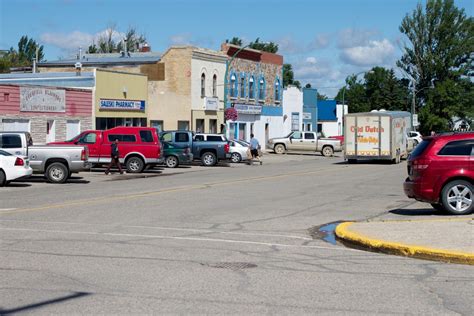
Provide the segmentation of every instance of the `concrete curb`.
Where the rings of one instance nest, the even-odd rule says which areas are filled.
[[[365,248],[369,250],[402,256],[411,257],[444,262],[463,264],[474,265],[474,254],[437,249],[420,246],[403,244],[394,242],[374,239],[363,235],[349,229],[355,222],[346,222],[339,224],[336,228],[335,233],[338,238],[349,243],[359,247]]]

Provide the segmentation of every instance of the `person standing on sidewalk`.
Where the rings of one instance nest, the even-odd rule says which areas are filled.
[[[262,162],[259,155],[259,151],[261,148],[261,147],[258,140],[254,137],[254,134],[251,134],[250,144],[251,158],[250,163],[252,163],[252,161],[255,157],[259,162],[261,166],[262,164]]]
[[[105,172],[106,175],[108,175],[112,166],[115,165],[117,166],[120,172],[120,174],[124,174],[123,173],[119,159],[119,152],[118,143],[118,139],[114,139],[116,140],[111,144],[111,161]]]

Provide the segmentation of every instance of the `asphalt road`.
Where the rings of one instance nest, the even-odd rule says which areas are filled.
[[[319,239],[317,226],[340,220],[360,220],[370,218],[431,218],[440,216],[425,205],[411,201],[404,196],[401,185],[406,175],[406,164],[344,164],[342,159],[307,155],[267,155],[263,166],[232,165],[207,168],[197,166],[172,170],[153,170],[140,176],[118,174],[106,176],[99,172],[83,173],[69,184],[50,185],[37,178],[0,189],[0,313],[69,314],[119,314],[153,313],[158,314],[350,314],[361,315],[382,314],[473,315],[474,267],[434,262],[360,251]]]

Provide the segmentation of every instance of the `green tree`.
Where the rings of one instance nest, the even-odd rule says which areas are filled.
[[[407,37],[408,42],[404,47],[404,54],[396,64],[415,80],[417,91],[417,110],[420,114],[421,130],[426,133],[433,129],[439,131],[449,129],[450,122],[453,116],[465,117],[473,104],[469,102],[473,87],[472,77],[474,72],[472,59],[474,48],[474,21],[472,17],[467,17],[464,10],[456,7],[453,0],[428,0],[424,8],[420,2],[417,7],[411,14],[407,14],[401,24],[399,29]]]
[[[0,72],[5,73],[10,72],[10,68],[17,67],[28,67],[33,65],[33,61],[36,57],[36,53],[38,50],[38,61],[44,60],[43,45],[40,45],[34,40],[25,35],[21,37],[18,43],[18,50],[16,50],[12,47],[7,51],[2,52],[0,56]]]
[[[305,89],[306,88],[308,89],[312,87],[310,83],[308,83],[305,85]]]
[[[226,43],[232,44],[233,45],[242,46],[242,39],[241,39],[238,37],[234,37],[229,41],[230,40],[226,40]]]
[[[328,97],[324,94],[320,94],[318,91],[317,93],[317,99],[320,100],[328,100]]]
[[[259,38],[256,39],[256,40],[250,43],[249,47],[253,49],[259,50],[272,53],[277,53],[279,48],[277,44],[273,42],[263,43],[259,41]]]
[[[370,111],[370,105],[367,99],[365,86],[364,82],[357,80],[357,75],[351,75],[346,78],[346,83],[345,87],[341,88],[336,96],[336,100],[342,103],[343,98],[345,104],[348,104],[348,111],[351,113],[362,112],[366,112]],[[342,97],[344,94],[344,98]]]
[[[104,34],[97,39],[97,45],[94,41],[88,48],[87,53],[114,53],[123,51],[134,52],[139,51],[139,45],[146,43],[146,38],[144,34],[139,34],[135,27],[130,26],[127,30],[123,39],[123,41],[116,41],[115,39],[118,33],[115,24],[111,24],[106,30]]]
[[[293,85],[300,89],[301,88],[301,84],[298,80],[294,80],[294,73],[291,64],[284,64],[283,67],[283,86],[284,88],[288,86],[289,85]]]
[[[402,81],[396,78],[394,70],[381,67],[375,67],[365,75],[365,90],[367,101],[369,102],[370,110],[374,110],[384,109],[392,111],[397,110],[408,110],[408,97],[409,93],[408,88]]]

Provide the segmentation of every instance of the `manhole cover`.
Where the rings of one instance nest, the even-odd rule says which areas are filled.
[[[207,266],[209,267],[234,270],[239,270],[258,267],[257,266],[257,265],[252,263],[242,262],[221,262],[217,263],[202,263],[201,265]]]

